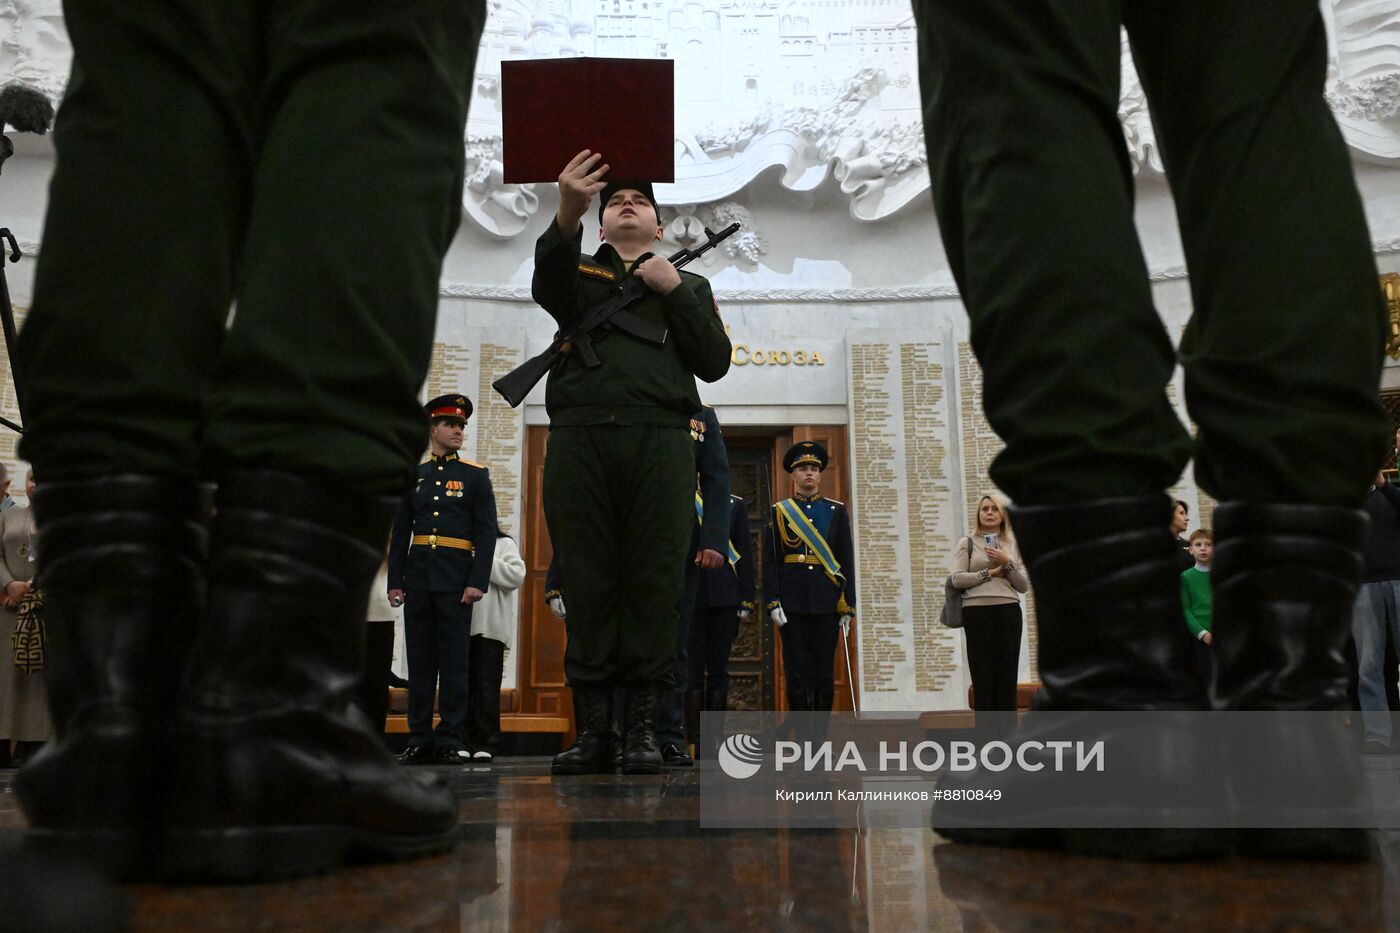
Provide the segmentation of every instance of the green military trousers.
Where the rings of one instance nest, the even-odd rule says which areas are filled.
[[[75,52],[72,76],[55,125],[56,162],[33,304],[17,345],[28,425],[21,451],[45,481],[124,472],[187,476],[258,466],[353,481],[356,492],[400,493],[425,440],[418,395],[431,355],[441,263],[460,218],[465,126],[477,46],[486,15],[484,0],[405,0],[391,4],[330,0],[67,0],[64,14]]]
[[[935,205],[948,258],[970,317],[972,345],[984,372],[985,413],[1007,445],[990,470],[993,480],[1020,504],[1050,504],[1159,492],[1172,485],[1194,453],[1198,484],[1220,500],[1356,505],[1380,462],[1388,428],[1377,399],[1385,316],[1371,245],[1344,142],[1322,95],[1327,43],[1316,0],[1246,3],[1222,0],[915,0],[925,129]],[[1121,26],[1126,27],[1173,194],[1189,272],[1194,314],[1180,345],[1188,409],[1199,430],[1195,447],[1164,393],[1177,358],[1152,301],[1149,276],[1133,222],[1133,176],[1119,119]]]
[[[684,569],[693,526],[696,472],[693,440],[685,427],[600,425],[555,427],[551,429],[544,473],[544,508],[552,544],[562,575],[568,613],[565,671],[570,686],[672,686],[678,633],[677,607],[684,591]]]

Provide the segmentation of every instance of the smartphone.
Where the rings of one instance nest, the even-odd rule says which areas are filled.
[[[985,544],[988,548],[999,548],[999,535],[995,534],[984,534],[983,536]]]

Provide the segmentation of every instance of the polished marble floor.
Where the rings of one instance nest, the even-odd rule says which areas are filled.
[[[132,886],[123,892],[135,930],[456,930],[465,931],[758,930],[990,931],[1031,930],[1313,931],[1400,930],[1400,833],[1378,834],[1373,859],[1363,864],[1272,863],[1237,859],[1189,865],[1135,864],[1049,854],[972,848],[944,843],[928,830],[704,830],[699,827],[699,781],[690,771],[657,776],[550,778],[547,758],[516,758],[472,768],[442,768],[461,801],[464,839],[452,855],[407,864],[353,868],[336,875],[278,885],[187,887]],[[15,845],[23,823],[9,791],[10,771],[0,771],[0,852]],[[0,904],[0,930],[13,919]]]

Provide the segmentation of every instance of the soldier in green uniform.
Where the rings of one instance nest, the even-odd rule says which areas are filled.
[[[273,3],[136,0],[64,4],[75,63],[54,131],[57,156],[33,301],[16,353],[28,403],[22,452],[45,481],[33,500],[41,534],[55,739],[13,782],[33,842],[94,857],[119,874],[270,879],[335,868],[352,849],[358,857],[407,857],[446,849],[456,837],[456,802],[441,781],[399,767],[353,701],[362,666],[366,606],[398,502],[410,487],[423,440],[419,393],[430,357],[442,260],[460,219],[465,125],[485,2],[356,4],[318,0]],[[210,531],[206,481],[217,482],[217,520]]]
[[[458,456],[473,403],[462,394],[448,394],[429,401],[423,408],[431,424],[429,458],[418,467],[416,489],[402,501],[391,533],[388,566],[388,597],[392,605],[403,605],[409,681],[408,722],[412,737],[398,760],[406,764],[439,763],[453,764],[470,761],[472,750],[466,748],[466,724],[468,712],[468,654],[473,605],[482,599],[488,588],[497,535],[495,498],[487,468]],[[433,718],[435,694],[441,721],[434,727]]]
[[[669,329],[667,341],[659,347],[617,330],[596,335],[593,344],[602,365],[592,370],[570,356],[549,374],[546,396],[551,431],[544,476],[544,507],[552,544],[568,582],[568,640],[564,668],[573,693],[578,732],[578,743],[555,758],[555,773],[590,773],[611,770],[612,688],[620,685],[633,691],[623,758],[624,773],[654,773],[662,767],[654,731],[661,691],[672,686],[684,568],[694,517],[695,461],[689,419],[701,406],[695,379],[714,382],[728,371],[731,349],[707,281],[649,252],[663,234],[649,182],[607,182],[600,156],[584,150],[561,173],[559,213],[537,242],[532,294],[562,327],[612,294],[625,276],[640,276],[650,291],[629,310]],[[582,219],[598,193],[602,245],[594,255],[581,255]]]
[[[990,475],[1016,503],[1011,513],[1037,594],[1041,709],[1201,709],[1210,703],[1193,671],[1191,641],[1182,624],[1168,489],[1194,452],[1196,481],[1221,502],[1215,513],[1216,706],[1232,710],[1331,709],[1345,704],[1348,673],[1344,655],[1366,524],[1358,505],[1383,448],[1386,423],[1376,397],[1385,325],[1370,240],[1342,136],[1323,97],[1328,43],[1317,3],[1307,0],[1265,4],[1163,0],[916,0],[924,122],[935,205],[946,251],[971,321],[971,341],[983,370],[986,415],[1006,444]],[[1195,310],[1180,347],[1189,413],[1200,428],[1194,447],[1164,391],[1178,359],[1156,311],[1133,219],[1134,181],[1118,115],[1122,29],[1127,31],[1174,198]],[[1290,834],[1244,833],[1241,847],[1257,855],[1363,855],[1360,830],[1313,829]],[[1219,852],[1215,838],[1152,832],[1080,835],[1074,846],[1091,852],[1178,856]],[[1330,762],[1354,753],[1335,731],[1268,736],[1258,748],[1305,749]],[[1178,759],[1180,778],[1211,797],[1224,797],[1224,767],[1197,774]],[[971,841],[1044,844],[1044,834],[959,829],[948,834]],[[1357,773],[1313,795],[1343,801],[1359,791]],[[1297,771],[1282,758],[1274,773]]]

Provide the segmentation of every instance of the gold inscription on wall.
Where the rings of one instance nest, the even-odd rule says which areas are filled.
[[[754,348],[746,343],[732,343],[731,365],[736,366],[754,365],[759,366],[825,366],[825,361],[821,352],[799,348],[780,348],[776,349]],[[729,325],[724,325],[725,333],[733,341]]]
[[[814,351],[796,350],[752,349],[746,344],[741,343],[733,346],[730,363],[735,366],[754,365],[787,366],[824,366],[825,362],[820,352]]]

